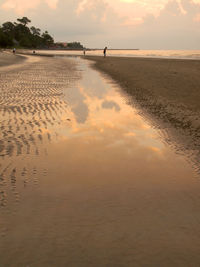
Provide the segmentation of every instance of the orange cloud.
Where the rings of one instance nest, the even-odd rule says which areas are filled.
[[[134,26],[142,23],[143,22],[143,18],[150,14],[156,16],[154,17],[158,17],[167,4],[169,4],[171,0],[105,0],[106,3],[115,10],[116,13],[120,16],[124,16],[125,18],[123,25],[126,26]],[[176,0],[177,3],[180,11],[184,16],[187,12],[184,8],[184,1],[180,0]],[[192,0],[189,2],[196,4],[200,4],[200,0]]]
[[[55,9],[57,5],[58,0],[36,0],[32,1],[22,0],[7,0],[0,6],[4,9],[11,9],[15,10],[16,13],[22,15],[28,10],[30,9],[34,9],[38,7],[38,5],[42,2],[46,2],[49,7],[53,9]]]
[[[138,23],[139,20],[148,14],[152,14],[155,16],[159,15],[160,12],[170,0],[102,0],[102,6],[106,5],[112,8],[118,15],[128,17],[127,22],[124,24],[131,25],[139,24]],[[34,9],[38,7],[40,3],[45,2],[50,8],[55,9],[58,2],[64,2],[64,0],[36,0],[32,1],[24,0],[4,0],[4,3],[0,6],[5,9],[12,9],[16,11],[16,13],[21,14],[30,9]],[[95,4],[96,0],[77,0],[76,14],[78,15],[85,10],[92,10]],[[183,8],[181,4],[182,0],[176,0],[179,5],[181,11],[184,15],[185,10]],[[200,4],[200,0],[192,0],[193,3]],[[133,17],[135,18],[135,21],[131,21]]]

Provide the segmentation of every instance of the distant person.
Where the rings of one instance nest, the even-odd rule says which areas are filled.
[[[84,47],[83,51],[84,57],[86,54],[86,49]]]
[[[16,52],[16,49],[14,47],[13,49],[13,54],[17,53]]]
[[[106,57],[107,47],[105,47],[103,51],[104,57]]]
[[[33,54],[35,54],[36,53],[34,49]]]

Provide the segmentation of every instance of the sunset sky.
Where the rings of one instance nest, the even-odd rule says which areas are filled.
[[[26,0],[0,0],[0,24],[6,21],[15,21],[18,17],[27,16],[32,22],[31,24],[44,30],[48,30],[56,41],[79,41],[84,45],[91,48],[101,48],[106,45],[110,48],[129,48],[152,49],[200,49],[200,0],[104,0],[34,0],[30,1]]]

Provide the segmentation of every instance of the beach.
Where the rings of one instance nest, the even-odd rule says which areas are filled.
[[[0,266],[30,266],[37,267],[62,266],[99,267],[106,266],[135,267],[142,266],[177,267],[198,266],[200,259],[199,249],[200,243],[199,229],[200,225],[200,186],[197,159],[192,165],[188,158],[187,151],[198,144],[197,140],[189,134],[196,129],[190,125],[181,128],[176,126],[169,114],[179,115],[193,122],[187,112],[195,116],[199,111],[193,104],[187,105],[187,96],[180,95],[172,102],[174,92],[168,97],[167,90],[170,86],[168,78],[166,83],[168,87],[158,88],[163,86],[163,75],[171,75],[164,61],[154,71],[153,67],[156,60],[138,59],[136,66],[134,59],[102,58],[58,57],[31,55],[20,63],[0,67],[0,124]],[[180,72],[181,80],[187,76]],[[98,62],[96,68],[91,60]],[[136,79],[132,72],[138,73]],[[180,86],[177,81],[177,91]],[[183,113],[177,114],[177,109]],[[181,143],[184,148],[180,151]]]
[[[6,66],[14,64],[18,64],[22,62],[25,58],[23,56],[19,55],[14,55],[10,52],[4,52],[0,51],[0,67],[2,66]]]
[[[102,58],[104,57],[93,57],[91,56],[86,59],[91,59],[96,62],[95,66],[109,74],[125,88],[130,93],[137,97],[140,92],[157,99],[161,98],[167,102],[173,103],[176,105],[184,105],[188,108],[195,111],[200,111],[200,78],[199,74],[200,70],[200,60],[161,59],[145,58],[134,58],[112,57]]]
[[[107,74],[120,84],[129,97],[130,104],[138,106],[143,114],[158,128],[167,130],[168,136],[166,141],[170,142],[175,139],[174,145],[178,143],[183,151],[191,152],[198,162],[200,147],[200,78],[199,74],[200,70],[200,60],[194,60],[171,59],[145,58],[102,57],[90,56],[86,58],[95,62],[94,67],[102,71]]]

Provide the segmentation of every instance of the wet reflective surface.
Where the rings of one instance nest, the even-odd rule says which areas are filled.
[[[15,69],[9,68],[0,70],[0,117],[1,121],[0,148],[0,266],[198,266],[200,259],[199,253],[200,237],[199,233],[200,223],[200,185],[199,178],[184,156],[179,155],[163,143],[158,132],[151,127],[131,106],[126,104],[126,99],[117,85],[91,68],[89,63],[76,58],[67,59],[59,58],[35,58]]]
[[[199,60],[200,58],[200,50],[132,50],[134,49],[126,50],[116,50],[109,49],[107,50],[107,54],[108,56],[127,57],[135,57],[156,58],[166,58],[185,59],[190,59]],[[71,55],[76,55],[83,56],[83,51],[63,50],[39,50],[35,52],[39,54],[60,55],[64,56]],[[103,55],[103,49],[99,49],[101,50],[92,50],[86,51],[86,55],[104,56]],[[27,53],[27,49],[23,52]],[[32,50],[30,52],[32,55]]]

